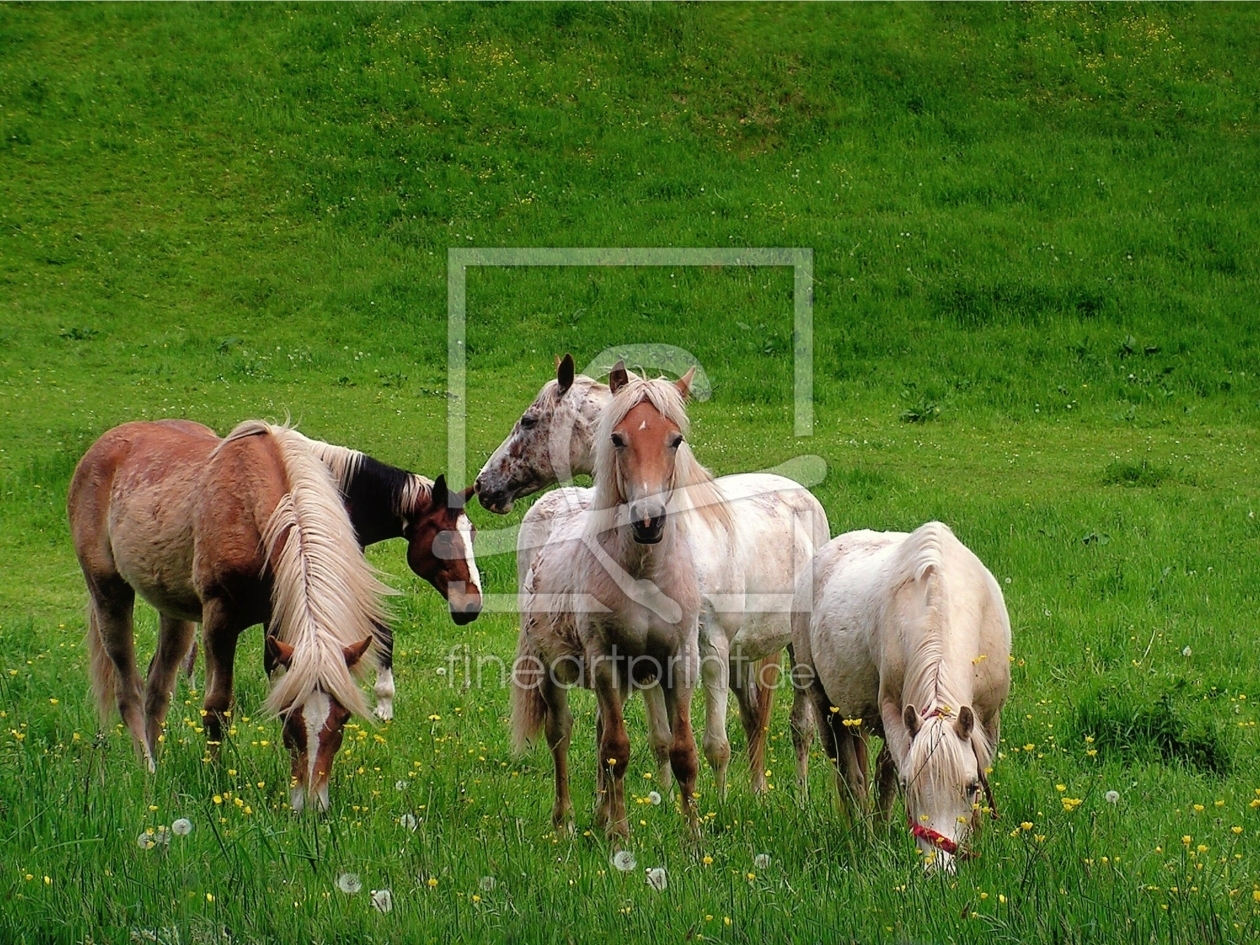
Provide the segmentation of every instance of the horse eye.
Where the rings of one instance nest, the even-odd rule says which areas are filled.
[[[520,419],[520,426],[524,429],[531,429],[537,424],[537,418],[530,415],[523,415]]]
[[[616,448],[620,449],[625,447],[625,441],[621,434],[614,432],[611,436],[612,445]]]
[[[967,785],[967,795],[972,796],[979,794],[981,787],[979,781],[974,781]]]
[[[683,437],[680,433],[674,436],[669,443],[669,448],[677,450],[684,441]]]

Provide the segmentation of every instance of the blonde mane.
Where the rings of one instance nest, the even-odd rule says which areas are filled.
[[[685,438],[689,432],[690,426],[683,397],[674,382],[664,378],[644,379],[631,375],[627,383],[616,392],[611,402],[601,413],[594,443],[594,511],[612,510],[624,502],[616,472],[616,456],[611,441],[614,429],[634,407],[647,401],[663,417],[677,426]],[[734,534],[734,524],[729,507],[711,474],[696,459],[685,439],[677,452],[674,469],[674,488],[671,504],[685,513],[698,515],[712,527],[725,530],[728,535]],[[604,517],[597,515],[592,518],[598,520]]]
[[[289,490],[280,500],[261,533],[272,574],[272,616],[268,631],[295,650],[290,667],[274,685],[267,699],[267,711],[280,716],[306,700],[316,689],[330,693],[351,713],[366,717],[368,711],[364,697],[345,661],[344,647],[377,635],[376,627],[388,619],[381,600],[388,592],[362,554],[329,465],[310,447],[313,442],[288,428],[254,420],[240,424],[216,449],[250,435],[271,435],[277,444],[289,482]],[[355,669],[360,671],[369,660],[360,660]]]

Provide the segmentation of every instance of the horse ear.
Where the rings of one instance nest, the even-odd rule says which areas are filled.
[[[343,647],[343,654],[346,662],[347,668],[352,668],[361,660],[373,641],[373,636],[368,636],[360,642]]]
[[[571,354],[566,353],[563,359],[557,359],[557,374],[558,396],[563,396],[572,385],[575,377],[575,365]]]
[[[911,739],[918,734],[921,727],[921,720],[918,712],[913,704],[907,704],[903,710],[903,722]]]
[[[974,728],[975,719],[973,709],[969,706],[962,706],[959,711],[958,717],[955,723],[955,730],[959,738],[965,741],[969,739]]]
[[[696,370],[694,364],[676,383],[675,385],[684,400],[688,398]]]
[[[273,636],[266,635],[266,647],[268,662],[273,666],[282,666],[287,670],[291,664],[294,648]]]
[[[610,372],[609,377],[609,387],[612,393],[615,393],[628,383],[628,375],[625,367],[624,360],[619,359]]]
[[[447,488],[444,474],[439,474],[433,483],[431,490],[431,503],[435,506],[445,506],[447,502]]]

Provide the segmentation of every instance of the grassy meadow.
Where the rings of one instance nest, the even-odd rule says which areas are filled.
[[[54,943],[452,942],[456,941],[1242,943],[1260,938],[1260,666],[1256,661],[1259,415],[1260,11],[1235,5],[6,5],[0,6],[0,899],[0,942]],[[831,805],[826,760],[816,749],[808,801],[794,786],[784,693],[775,715],[769,796],[754,800],[739,756],[725,800],[701,773],[702,841],[689,844],[672,803],[654,805],[640,710],[632,706],[632,872],[614,870],[605,838],[588,833],[594,776],[593,699],[578,693],[573,758],[577,837],[550,831],[551,760],[543,747],[517,758],[508,749],[507,692],[492,674],[469,687],[463,661],[512,656],[517,621],[498,612],[456,629],[437,594],[407,571],[400,541],[369,552],[396,588],[397,720],[352,728],[334,770],[330,816],[292,815],[279,724],[262,716],[261,633],[241,637],[235,729],[219,766],[205,759],[197,691],[179,683],[156,777],[143,773],[120,726],[97,730],[82,649],[85,593],[66,528],[65,491],[78,456],[105,429],[131,418],[189,417],[225,432],[245,417],[292,418],[304,432],[433,476],[446,465],[446,263],[451,246],[809,246],[815,261],[815,435],[792,437],[792,273],[785,269],[478,269],[468,279],[468,462],[476,470],[567,350],[582,364],[613,343],[668,342],[693,352],[714,382],[713,399],[692,406],[696,454],[719,474],[763,468],[807,452],[825,458],[828,476],[816,489],[835,532],[947,521],[1003,583],[1014,634],[1013,689],[993,778],[1000,813],[957,876],[923,876],[905,828],[845,824]],[[479,561],[488,592],[514,590],[514,560],[502,554]],[[153,651],[154,611],[136,607],[141,661]],[[473,509],[482,537],[523,515],[523,501],[506,521]],[[146,845],[180,817],[192,833]],[[648,887],[644,868],[666,867],[668,889]],[[371,890],[390,890],[392,912],[373,909]]]

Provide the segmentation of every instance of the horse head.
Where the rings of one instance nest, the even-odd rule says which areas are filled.
[[[290,802],[295,811],[303,810],[308,799],[323,813],[329,809],[329,783],[333,761],[343,741],[345,726],[353,713],[335,697],[321,686],[315,686],[281,713],[283,720],[283,740],[291,755]],[[267,665],[291,669],[294,652],[293,647],[271,636],[266,636]],[[347,669],[352,670],[365,654],[373,641],[368,637],[356,644],[345,646],[342,653]]]
[[[674,384],[651,387],[654,382],[636,381],[641,387],[641,395],[631,403],[621,404],[617,396],[631,382],[623,364],[620,360],[610,374],[609,385],[615,400],[600,428],[608,442],[599,445],[615,473],[610,481],[615,482],[620,502],[626,505],[634,540],[641,544],[656,544],[662,540],[668,503],[673,493],[678,452],[684,441],[685,414],[682,406],[689,391],[695,368]],[[657,392],[671,388],[678,396],[667,399]]]
[[[909,828],[916,841],[927,869],[941,868],[953,873],[958,858],[966,858],[964,847],[977,822],[985,783],[985,775],[974,744],[975,717],[971,706],[962,706],[954,716],[947,707],[937,708],[924,717],[911,705],[905,705],[902,718],[911,741],[906,763],[900,766]]]
[[[576,374],[572,356],[567,354],[556,362],[556,379],[547,382],[518,420],[509,434],[486,462],[474,482],[474,489],[482,506],[497,515],[509,512],[515,499],[530,495],[551,484],[571,479],[575,473],[589,473],[591,469],[591,427],[607,395],[606,389],[591,379]]]
[[[451,618],[458,625],[465,625],[476,618],[482,607],[480,577],[473,551],[475,528],[465,512],[465,503],[472,493],[473,487],[457,493],[449,491],[443,476],[439,475],[432,485],[428,507],[407,516],[403,534],[408,542],[407,561],[413,572],[430,583],[448,602]]]

